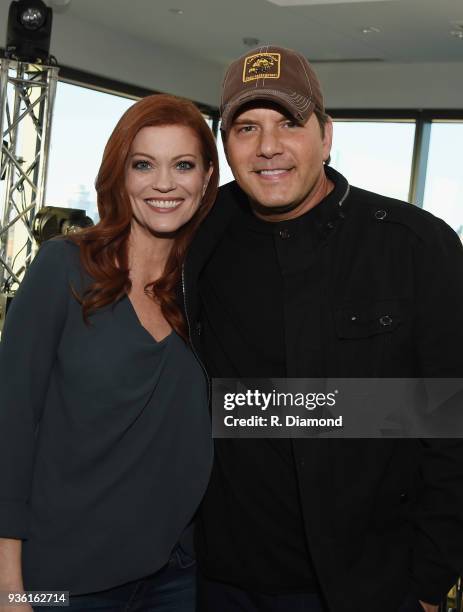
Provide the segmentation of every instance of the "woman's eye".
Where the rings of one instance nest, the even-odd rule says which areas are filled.
[[[195,166],[195,164],[189,161],[184,160],[179,162],[178,162],[176,167],[180,170],[189,170],[194,168]]]
[[[151,167],[151,163],[145,160],[138,160],[133,162],[132,166],[134,169],[141,170],[149,170]]]

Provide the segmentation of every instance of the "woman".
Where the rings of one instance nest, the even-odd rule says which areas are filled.
[[[72,610],[95,608],[102,610],[132,609],[186,611],[194,610],[194,562],[191,556],[191,521],[204,492],[211,467],[211,439],[207,401],[207,384],[201,367],[188,346],[188,326],[175,299],[184,254],[194,232],[214,202],[218,180],[218,163],[214,139],[202,116],[192,103],[165,95],[153,95],[138,102],[122,116],[107,144],[96,183],[100,223],[68,239],[55,239],[42,246],[13,301],[0,345],[0,591],[70,591]]]

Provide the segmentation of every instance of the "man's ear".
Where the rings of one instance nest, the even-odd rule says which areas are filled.
[[[222,140],[223,148],[226,160],[228,165],[230,165],[229,162],[229,160],[227,148],[227,138],[224,132],[220,131],[220,136]]]
[[[324,127],[324,135],[322,140],[323,144],[323,160],[326,161],[330,156],[331,149],[332,145],[333,133],[333,123],[331,117],[328,117]]]

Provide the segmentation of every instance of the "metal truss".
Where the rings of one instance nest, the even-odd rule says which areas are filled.
[[[17,287],[35,252],[35,243],[32,231],[33,220],[37,212],[44,204],[45,191],[53,109],[58,75],[58,67],[33,64],[7,59],[0,59],[0,134],[1,138],[0,185],[0,293],[11,294]]]

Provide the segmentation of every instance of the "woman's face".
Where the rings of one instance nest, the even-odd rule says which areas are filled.
[[[162,234],[175,232],[191,219],[198,209],[212,172],[212,168],[204,168],[199,139],[191,128],[180,125],[170,125],[155,127],[145,127],[140,130],[133,141],[127,160],[125,186],[131,204],[134,221],[140,226],[152,234]]]

